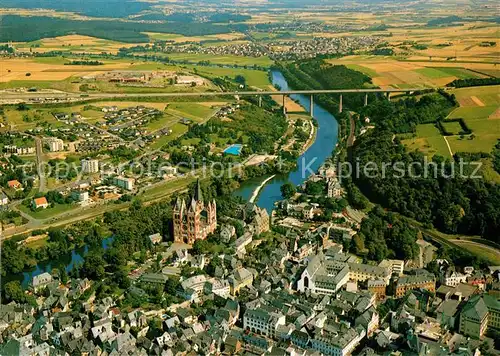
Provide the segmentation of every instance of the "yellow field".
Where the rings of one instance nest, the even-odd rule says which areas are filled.
[[[127,68],[130,63],[120,62],[108,62],[102,65],[95,66],[79,65],[66,65],[58,63],[41,63],[33,59],[12,59],[0,58],[0,82],[7,82],[17,80],[28,81],[59,80],[63,80],[76,75],[83,75],[98,71],[120,69]],[[29,76],[25,75],[30,72]]]
[[[30,81],[43,80],[63,80],[76,75],[87,75],[93,72],[127,68],[131,64],[124,62],[104,62],[104,65],[93,66],[81,65],[83,66],[65,65],[61,61],[52,63],[49,61],[45,63],[32,59],[19,58],[13,59],[0,58],[0,82],[8,82],[14,80]],[[28,72],[32,75],[25,76]]]
[[[433,61],[426,60],[416,61],[412,61],[398,60],[393,57],[379,56],[354,55],[336,59],[331,59],[327,62],[338,65],[345,65],[352,69],[360,71],[371,77],[374,84],[383,88],[390,88],[429,87],[444,86],[459,77],[450,74],[435,72],[432,68],[454,69],[464,69],[474,71],[471,75],[481,78],[486,76],[480,71],[493,72],[498,70],[497,66],[491,63],[469,62],[470,63]]]
[[[104,52],[118,53],[119,48],[136,46],[138,44],[125,43],[80,35],[68,35],[51,38],[47,38],[31,42],[18,42],[13,44],[18,50],[29,51],[31,47],[32,52],[43,53],[53,51],[58,51],[78,53],[93,53],[98,54]]]

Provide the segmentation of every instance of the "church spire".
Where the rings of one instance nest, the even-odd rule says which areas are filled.
[[[198,178],[196,185],[194,196],[194,200],[198,202],[199,201],[203,201],[202,191],[201,188],[200,181]]]

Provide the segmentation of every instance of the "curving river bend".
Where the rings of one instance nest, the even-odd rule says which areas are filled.
[[[314,104],[314,117],[318,124],[316,136],[314,143],[298,158],[297,169],[286,175],[277,176],[267,183],[262,189],[256,201],[257,205],[265,209],[270,213],[274,207],[274,203],[282,199],[280,188],[285,182],[290,182],[296,185],[300,185],[314,172],[330,157],[337,143],[338,135],[338,123],[334,116],[319,105]],[[259,178],[254,180],[250,180],[244,183],[235,193],[247,200],[251,197],[254,191],[266,178]],[[291,89],[281,72],[277,71],[271,71],[273,84],[278,85],[284,91]],[[305,108],[310,112],[310,97],[302,95],[291,95],[291,98],[298,101]]]
[[[338,123],[334,116],[318,105],[314,103],[314,117],[318,123],[316,135],[314,143],[299,157],[297,169],[285,175],[276,176],[266,183],[255,202],[259,206],[271,212],[276,202],[282,199],[280,188],[282,184],[288,181],[296,185],[300,185],[330,157],[337,143],[338,133]],[[26,288],[31,282],[33,277],[45,272],[51,272],[52,268],[61,266],[65,266],[66,271],[70,272],[74,267],[83,262],[83,258],[88,252],[88,247],[83,247],[74,250],[56,261],[47,261],[39,263],[33,270],[15,275],[6,276],[3,282],[16,279],[21,281],[22,285]],[[234,194],[242,197],[247,200],[251,197],[253,193],[268,177],[262,177],[245,182]],[[271,71],[273,84],[277,84],[283,90],[290,90],[289,86],[281,72],[277,71]],[[298,101],[306,110],[310,111],[310,98],[303,95],[292,95],[291,98]],[[111,244],[113,238],[108,238],[103,241],[102,248],[107,249]],[[304,170],[305,166],[309,169]]]

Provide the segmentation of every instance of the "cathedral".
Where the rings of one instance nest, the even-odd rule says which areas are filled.
[[[192,244],[199,239],[204,240],[211,233],[215,232],[217,224],[216,208],[216,204],[215,200],[211,202],[205,207],[199,181],[198,181],[194,194],[189,205],[186,205],[186,200],[178,198],[173,211],[174,241],[183,243]]]

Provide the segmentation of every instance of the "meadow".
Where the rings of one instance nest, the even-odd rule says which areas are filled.
[[[411,61],[391,56],[382,56],[354,55],[329,60],[327,62],[338,65],[346,65],[348,68],[359,71],[371,77],[374,85],[384,88],[397,88],[404,89],[409,88],[432,87],[442,87],[456,79],[479,78],[487,78],[489,75],[481,71],[495,70],[496,66],[494,64],[480,63],[464,63],[431,61],[427,60],[415,61]]]
[[[416,133],[415,137],[409,138],[404,138],[402,141],[409,151],[413,151],[417,150],[421,152],[430,157],[435,156],[433,155],[438,154],[444,157],[451,157],[448,147],[444,138],[441,134],[438,128],[433,124],[423,124],[417,126]]]

